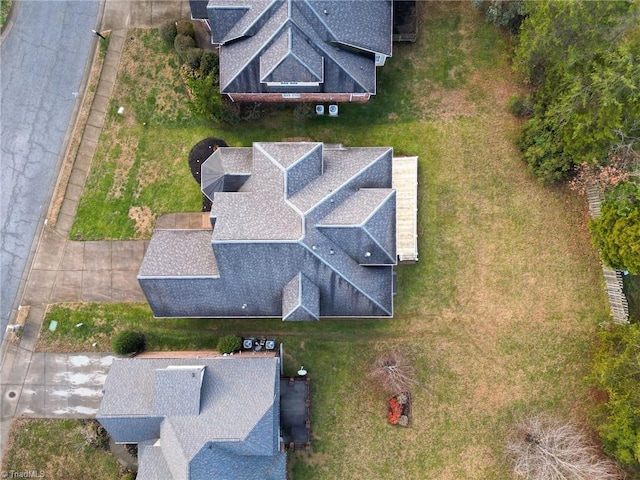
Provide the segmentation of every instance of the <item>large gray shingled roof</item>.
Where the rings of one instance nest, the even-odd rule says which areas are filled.
[[[233,171],[222,175],[223,190],[214,191],[211,215],[212,231],[157,230],[154,234],[138,274],[139,282],[156,317],[280,317],[286,320],[316,320],[320,317],[388,317],[393,315],[393,267],[396,263],[396,193],[392,186],[392,149],[388,147],[357,148],[327,147],[321,143],[300,142],[296,143],[257,143],[250,149],[219,148],[203,165],[213,162],[220,171]]]
[[[268,478],[282,480],[286,478],[286,458],[279,447],[279,359],[275,357],[249,358],[193,358],[155,359],[147,358],[115,359],[105,382],[103,399],[98,414],[98,419],[117,443],[139,443],[139,479],[167,480],[190,479]]]
[[[211,27],[211,42],[220,45],[220,89],[222,93],[263,93],[284,92],[376,94],[376,55],[383,59],[392,55],[392,0],[208,0],[190,0],[192,19],[207,19]]]

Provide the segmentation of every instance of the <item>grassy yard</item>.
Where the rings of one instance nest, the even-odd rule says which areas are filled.
[[[114,457],[107,450],[96,446],[97,440],[92,426],[93,422],[78,420],[21,419],[14,421],[10,443],[5,451],[1,470],[7,474],[8,478],[27,478],[23,472],[35,472],[34,478],[77,480],[83,480],[89,478],[96,480],[114,480],[120,478],[120,468]]]
[[[544,188],[528,173],[514,144],[519,122],[508,114],[507,99],[518,90],[507,62],[508,40],[490,26],[467,2],[421,2],[420,40],[413,45],[394,45],[394,55],[379,72],[378,95],[365,105],[341,104],[339,117],[296,121],[290,108],[280,110],[262,120],[237,126],[207,124],[190,115],[172,55],[162,51],[154,32],[136,31],[127,46],[112,106],[72,234],[86,238],[147,238],[155,216],[168,211],[199,211],[200,193],[189,172],[186,158],[191,145],[212,134],[235,146],[290,137],[304,137],[351,146],[392,145],[398,154],[419,155],[419,264],[399,267],[399,290],[393,320],[322,321],[314,324],[285,324],[279,321],[154,320],[145,305],[70,305],[54,308],[48,315],[60,321],[56,334],[43,330],[40,349],[85,349],[95,340],[106,350],[111,333],[127,323],[146,332],[152,349],[212,348],[221,333],[272,333],[285,343],[285,364],[290,373],[303,364],[313,378],[313,452],[292,454],[289,461],[293,479],[467,479],[502,480],[510,476],[503,450],[504,438],[517,415],[542,410],[583,422],[591,398],[585,381],[597,324],[608,316],[597,254],[592,250],[586,226],[586,201],[568,190]],[[377,354],[398,349],[413,358],[420,382],[413,392],[412,428],[400,429],[386,425],[384,395],[367,383],[366,375]],[[138,75],[141,83],[135,90],[130,82]],[[84,321],[88,333],[74,327]],[[125,116],[114,113],[122,104]]]

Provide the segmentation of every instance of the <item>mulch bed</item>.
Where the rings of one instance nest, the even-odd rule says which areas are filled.
[[[220,147],[228,147],[229,145],[222,139],[214,137],[207,137],[195,145],[191,150],[188,158],[190,170],[196,182],[201,186],[201,164],[205,161]],[[202,197],[202,211],[205,212],[210,211],[212,205],[210,200],[204,194]]]

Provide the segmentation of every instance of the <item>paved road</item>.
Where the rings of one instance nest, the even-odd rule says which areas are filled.
[[[58,162],[80,88],[84,72],[95,37],[90,30],[96,28],[99,6],[98,0],[67,1],[63,0],[27,0],[19,2],[13,26],[1,45],[0,54],[1,111],[0,116],[0,338],[4,333],[42,214],[48,207]]]

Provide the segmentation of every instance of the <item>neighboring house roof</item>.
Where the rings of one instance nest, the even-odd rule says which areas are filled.
[[[279,359],[275,357],[257,358],[207,358],[149,359],[145,358],[115,359],[105,382],[104,395],[97,418],[117,443],[139,443],[139,465],[138,480],[207,480],[236,478],[251,479],[286,479],[286,455],[279,450]]]
[[[161,317],[207,317],[278,316],[288,320],[316,320],[320,317],[393,316],[393,267],[396,263],[396,193],[392,186],[392,149],[388,147],[359,148],[327,147],[321,143],[301,142],[297,143],[255,143],[251,149],[220,148],[202,165],[203,172],[211,162],[216,172],[232,171],[217,176],[215,189],[206,190],[213,200],[211,216],[214,232],[187,230],[155,230],[137,277],[155,315]],[[205,254],[204,244],[210,242],[209,252]]]
[[[193,19],[207,19],[210,25],[212,43],[220,45],[220,91],[227,94],[289,92],[376,94],[376,55],[380,59],[392,56],[392,0],[208,0],[190,0]]]

